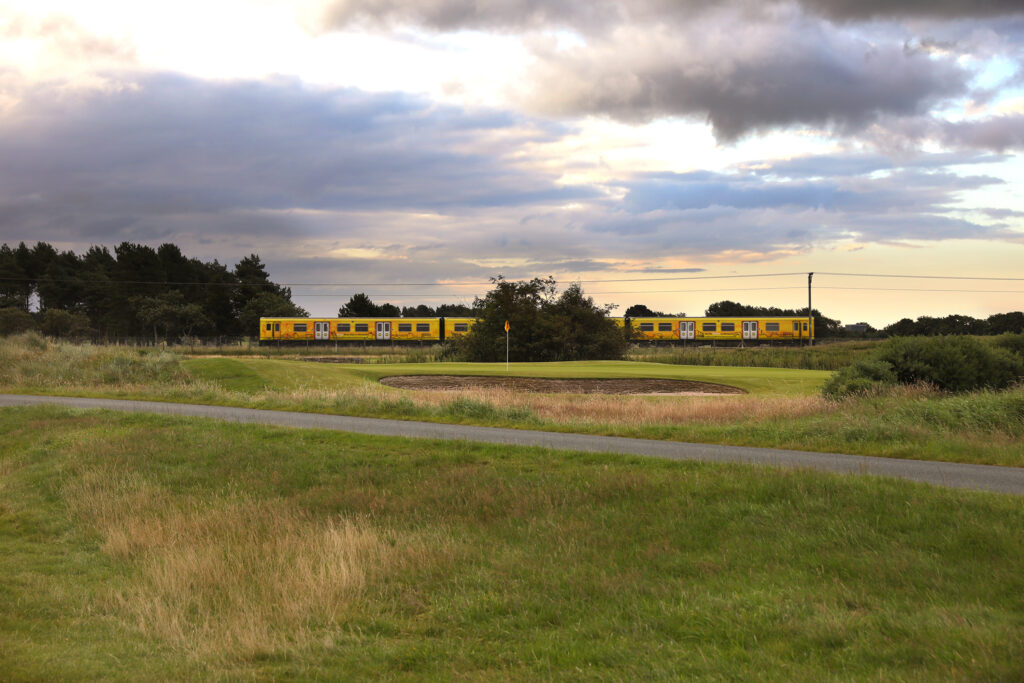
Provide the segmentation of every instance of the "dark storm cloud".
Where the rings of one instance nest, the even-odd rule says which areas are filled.
[[[970,75],[950,57],[933,57],[892,42],[876,44],[819,23],[797,19],[784,22],[739,24],[727,30],[677,32],[662,30],[623,31],[580,47],[543,54],[523,100],[530,107],[550,114],[572,116],[601,113],[626,122],[642,122],[664,117],[681,116],[709,121],[718,138],[731,141],[749,132],[801,125],[825,127],[842,132],[863,129],[883,115],[920,115],[940,101],[966,93]]]
[[[907,18],[950,19],[1003,16],[1024,13],[1019,0],[736,0],[732,2],[709,0],[566,0],[557,3],[544,0],[504,0],[500,2],[481,2],[477,0],[340,0],[328,3],[324,21],[328,27],[340,27],[355,23],[372,23],[421,26],[440,31],[455,31],[465,29],[515,31],[550,28],[569,28],[584,32],[602,31],[612,26],[632,22],[663,21],[673,23],[689,22],[705,11],[730,6],[754,14],[783,7],[800,7],[806,12],[838,20],[899,19]]]
[[[820,127],[841,135],[859,131],[886,116],[919,116],[942,103],[967,94],[972,74],[956,60],[961,54],[1019,56],[1024,6],[1019,0],[955,0],[887,2],[880,0],[733,1],[689,0],[571,0],[555,3],[531,0],[483,3],[472,0],[344,0],[330,4],[325,26],[336,28],[368,22],[382,26],[414,26],[436,31],[471,30],[517,32],[531,36],[525,43],[537,59],[518,95],[521,104],[542,114],[560,116],[602,115],[633,124],[671,116],[708,121],[720,140],[732,141],[748,133],[801,126]],[[574,32],[578,40],[570,49],[536,36],[556,30]],[[978,101],[994,94],[979,89],[973,94]]]
[[[0,122],[0,229],[5,237],[17,231],[61,231],[92,240],[161,238],[173,232],[173,223],[217,220],[226,230],[240,213],[262,211],[262,217],[246,216],[237,229],[257,233],[279,231],[288,223],[280,218],[289,211],[384,210],[442,211],[456,207],[493,207],[566,201],[590,196],[590,191],[556,186],[554,176],[519,167],[507,157],[527,142],[558,140],[565,130],[508,113],[439,106],[414,96],[306,88],[295,82],[207,82],[173,75],[151,75],[113,90],[77,91],[43,85],[23,86],[18,103]]]

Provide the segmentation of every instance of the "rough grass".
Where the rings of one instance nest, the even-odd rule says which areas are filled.
[[[430,547],[409,535],[385,534],[365,521],[339,517],[317,517],[280,498],[254,498],[241,491],[211,496],[181,495],[136,474],[100,466],[78,474],[61,489],[71,516],[100,535],[99,552],[134,569],[125,585],[106,590],[100,602],[139,632],[166,643],[190,658],[253,658],[308,651],[318,632],[344,622],[368,584],[383,574],[402,570],[404,563],[426,564],[443,552],[444,544],[436,537]]]
[[[390,345],[311,345],[261,346],[252,341],[228,345],[172,345],[167,349],[185,356],[196,357],[266,358],[285,359],[299,359],[315,357],[330,357],[342,362],[372,364],[438,362],[444,360],[449,351],[440,344]]]
[[[905,482],[753,467],[668,462],[464,443],[412,441],[162,417],[50,408],[0,409],[0,545],[0,679],[497,679],[1020,680],[1024,675],[1024,509],[1020,498],[937,488]]]
[[[878,345],[878,341],[848,341],[823,343],[812,347],[800,346],[772,346],[768,345],[747,347],[675,346],[668,347],[650,346],[646,347],[640,346],[635,347],[626,355],[630,360],[685,365],[763,367],[834,371],[846,366],[856,359],[868,353]]]

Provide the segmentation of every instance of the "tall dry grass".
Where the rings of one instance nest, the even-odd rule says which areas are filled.
[[[25,386],[61,389],[86,386],[119,387],[145,387],[153,384],[186,383],[191,379],[180,363],[180,356],[163,350],[76,344],[50,341],[33,332],[0,338],[0,386]]]
[[[304,404],[330,406],[340,411],[361,405],[376,407],[398,417],[423,417],[440,414],[456,417],[506,417],[511,420],[541,421],[567,425],[585,423],[616,425],[661,425],[688,422],[722,423],[743,419],[771,419],[831,413],[839,409],[838,405],[819,396],[782,397],[734,396],[645,396],[582,394],[548,394],[521,392],[500,388],[485,388],[433,391],[395,390],[374,382],[339,389],[310,387],[281,392],[267,392],[251,398],[256,404],[268,407]]]
[[[133,568],[125,585],[112,587],[103,598],[105,606],[131,626],[196,658],[244,658],[266,656],[305,650],[348,618],[357,601],[374,582],[387,574],[437,563],[446,553],[446,539],[420,537],[380,530],[364,520],[316,518],[284,500],[256,499],[234,494],[209,498],[180,497],[133,474],[112,476],[110,471],[92,470],[70,481],[63,490],[72,514],[100,533],[101,551]]]

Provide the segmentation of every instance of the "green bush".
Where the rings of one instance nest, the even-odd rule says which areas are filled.
[[[18,308],[12,307],[0,308],[0,336],[4,336],[34,330],[38,327],[35,318],[30,314]]]
[[[869,358],[856,360],[850,365],[835,373],[822,389],[824,395],[830,397],[837,397],[846,395],[875,393],[884,387],[893,385],[897,383],[897,376],[892,365],[888,362]]]
[[[995,337],[992,342],[994,346],[1014,354],[1020,357],[1024,358],[1024,333],[1019,334],[1007,333]]]
[[[891,339],[878,347],[868,359],[858,361],[837,373],[823,388],[823,394],[832,397],[875,391],[887,385],[926,383],[948,392],[961,392],[985,388],[1003,389],[1024,377],[1024,359],[1007,351],[965,336],[944,336],[940,337],[899,337]]]

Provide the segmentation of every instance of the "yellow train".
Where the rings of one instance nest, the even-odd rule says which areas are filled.
[[[634,340],[655,342],[666,341],[702,341],[706,342],[725,341],[805,341],[814,339],[813,321],[810,325],[806,317],[752,317],[640,317],[628,319]],[[627,318],[613,318],[621,326],[625,326]]]
[[[260,343],[305,342],[441,342],[466,334],[475,322],[475,318],[392,318],[382,317],[338,318],[315,318],[265,317],[260,319]]]
[[[371,317],[357,318],[260,318],[260,343],[323,342],[443,342],[466,334],[477,320],[468,317],[400,318]],[[657,342],[778,341],[806,341],[814,338],[814,330],[806,318],[794,317],[664,317],[612,318],[622,328],[628,322],[632,330],[631,338],[637,341]]]

